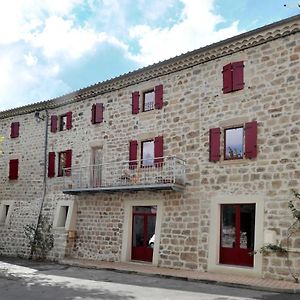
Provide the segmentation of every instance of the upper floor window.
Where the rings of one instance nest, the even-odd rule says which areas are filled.
[[[152,90],[150,90],[142,92],[143,97],[142,110],[144,112],[149,111],[155,109],[162,109],[163,105],[163,85],[158,85]],[[140,110],[140,91],[136,91],[132,93],[132,114],[138,114]]]
[[[13,159],[9,161],[9,178],[10,180],[14,180],[18,179],[18,167],[19,163],[18,159]]]
[[[137,168],[138,164],[138,148],[140,149],[141,157],[140,155],[141,164],[139,164],[143,167],[149,166],[162,167],[164,158],[163,159],[164,153],[164,149],[163,136],[158,136],[153,139],[145,141],[139,143],[135,140],[130,141],[129,148],[129,165],[131,169]]]
[[[72,156],[72,150],[67,150],[58,153],[58,163],[57,176],[64,176],[62,175],[70,176],[71,174]],[[56,153],[54,152],[49,152],[48,159],[48,177],[54,177],[55,175],[55,169]]]
[[[92,105],[91,114],[91,123],[93,124],[102,123],[103,121],[103,114],[104,108],[103,103],[96,103]]]
[[[152,90],[143,93],[143,111],[149,111],[154,109],[155,101],[155,95],[154,90]]]
[[[229,63],[223,67],[223,92],[224,94],[243,89],[244,87],[244,65],[243,61],[239,61],[237,62]]]
[[[145,166],[143,167],[149,166],[153,166],[154,164],[154,140],[151,140],[147,141],[143,141],[141,144],[141,166]]]
[[[19,131],[20,123],[18,122],[12,122],[11,125],[11,133],[10,137],[13,138],[17,138],[19,135]]]
[[[256,158],[257,154],[257,122],[255,121],[246,123],[242,126],[233,127],[224,129],[224,160],[239,159],[246,158],[251,159]],[[221,146],[221,128],[212,128],[209,132],[209,161],[216,162],[221,159],[221,154],[220,150]]]
[[[244,129],[243,127],[240,127],[236,128],[231,128],[225,129],[224,133],[224,158],[225,160],[232,159],[242,159],[243,157],[244,141]]]
[[[58,157],[58,176],[63,176],[63,169],[66,168],[66,151],[62,151],[64,152],[59,152]]]
[[[61,115],[59,118],[59,131],[63,131],[67,129],[67,115],[65,114],[66,115]]]
[[[67,112],[67,113],[62,115],[58,117],[56,115],[52,115],[51,118],[51,131],[52,133],[56,133],[58,128],[60,132],[61,131],[68,130],[72,128],[72,112]]]

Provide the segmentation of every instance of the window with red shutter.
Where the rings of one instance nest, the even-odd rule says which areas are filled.
[[[18,122],[15,122],[11,123],[11,138],[17,138],[19,135],[19,129],[20,123]]]
[[[68,112],[66,115],[66,129],[69,130],[72,128],[72,112]]]
[[[223,94],[243,89],[244,87],[244,62],[242,61],[237,61],[239,62],[235,62],[225,65],[223,68]]]
[[[50,178],[55,176],[55,152],[49,152],[48,155],[48,177],[50,177]]]
[[[244,88],[244,65],[243,61],[238,61],[240,62],[236,62],[232,63],[232,91],[235,91],[240,90]]]
[[[220,128],[211,128],[209,132],[209,161],[214,162],[216,162],[220,160],[220,137],[221,133]]]
[[[257,123],[258,122],[254,121],[245,124],[245,158],[247,158],[252,159],[257,157]]]
[[[164,157],[163,148],[163,136],[157,136],[159,137],[155,137],[154,142],[154,154],[155,160],[154,160],[156,168],[157,167],[162,167],[163,161],[163,155]]]
[[[162,109],[163,105],[163,85],[159,85],[155,87],[155,108],[158,109]]]
[[[137,166],[137,150],[138,144],[136,140],[131,140],[129,144],[129,168],[131,169],[135,169]]]
[[[9,178],[10,180],[14,180],[18,179],[18,159],[13,159],[9,161]]]
[[[132,95],[132,114],[138,114],[139,112],[139,92],[137,91],[135,92],[133,92]]]
[[[52,133],[56,133],[57,131],[57,121],[58,119],[56,115],[52,115],[51,118],[51,131]]]
[[[95,103],[97,104],[93,104],[92,109],[92,116],[91,120],[92,124],[102,123],[103,121],[103,104],[101,103]]]

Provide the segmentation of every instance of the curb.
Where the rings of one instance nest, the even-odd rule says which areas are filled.
[[[279,293],[290,294],[300,294],[300,287],[295,289],[291,288],[280,288],[276,287],[255,285],[251,284],[247,285],[247,284],[222,281],[210,279],[194,278],[186,276],[179,276],[168,274],[163,274],[155,272],[150,273],[139,270],[133,270],[121,269],[110,267],[102,267],[98,265],[86,265],[78,262],[61,260],[57,262],[60,264],[89,269],[95,269],[111,271],[120,273],[131,274],[135,274],[144,276],[159,277],[169,279],[173,279],[194,282],[200,282],[206,284],[210,284],[224,286],[229,287],[246,289]]]

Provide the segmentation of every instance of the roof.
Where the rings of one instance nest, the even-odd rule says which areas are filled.
[[[145,81],[172,73],[182,70],[219,58],[262,44],[296,33],[300,32],[300,14],[297,15],[233,37],[224,40],[180,55],[128,73],[119,76],[78,90],[56,98],[23,106],[0,112],[0,119],[11,117],[18,115],[25,114],[39,110],[50,109],[71,103],[81,101],[88,98],[114,91]]]

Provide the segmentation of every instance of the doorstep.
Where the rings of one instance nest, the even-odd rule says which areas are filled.
[[[73,266],[99,269],[110,270],[127,273],[131,273],[165,277],[168,278],[175,278],[193,281],[197,281],[222,285],[227,286],[251,289],[283,293],[300,293],[300,283],[296,283],[291,281],[287,281],[271,279],[266,279],[254,277],[226,274],[219,274],[207,272],[203,272],[192,270],[188,270],[174,269],[162,267],[157,267],[146,263],[134,262],[112,262],[92,260],[82,259],[64,259],[59,261],[59,263]]]

